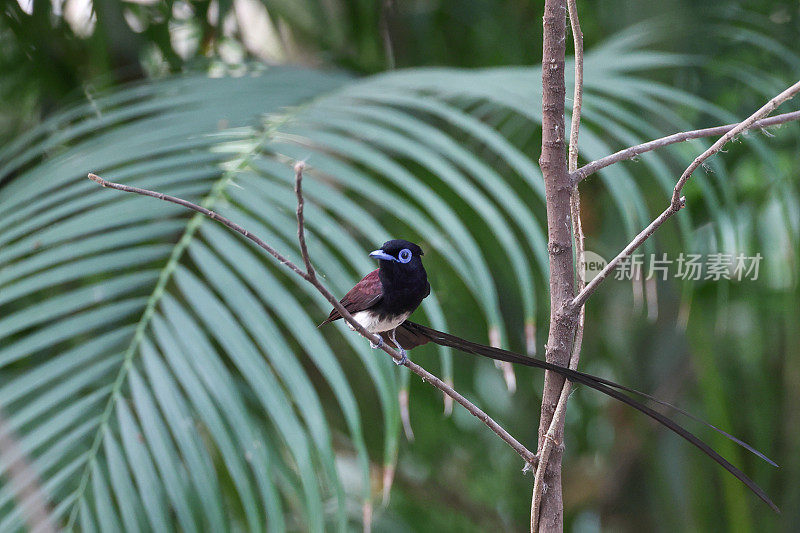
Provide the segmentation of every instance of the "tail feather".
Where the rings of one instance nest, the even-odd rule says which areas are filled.
[[[643,413],[674,432],[701,450],[738,479],[775,511],[780,512],[778,508],[759,486],[699,438],[671,419],[634,399],[620,391],[635,394],[677,411],[694,420],[699,422],[716,431],[777,468],[776,463],[748,444],[707,422],[700,419],[680,408],[647,394],[602,378],[504,350],[475,343],[407,320],[397,328],[396,338],[403,348],[408,349],[430,342],[488,358],[553,371],[573,382],[585,385],[620,401]]]

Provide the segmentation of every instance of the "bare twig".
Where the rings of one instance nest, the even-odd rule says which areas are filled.
[[[534,484],[531,513],[531,523],[532,531],[538,530],[540,514],[541,499],[544,492],[544,476],[549,464],[550,456],[554,450],[563,451],[563,445],[561,440],[559,440],[559,436],[563,438],[563,422],[565,417],[567,401],[571,390],[571,382],[566,381],[562,390],[550,427],[544,437],[544,443],[539,454],[540,463],[537,467]]]
[[[727,132],[710,147],[695,159],[682,174],[674,189],[671,202],[674,206],[680,203],[680,192],[695,170],[707,159],[721,150],[723,146],[740,133],[750,127],[757,121],[766,116],[773,111],[784,102],[792,98],[800,89],[800,81],[799,81],[773,98],[749,117]]]
[[[296,215],[298,222],[297,232],[301,255],[304,261],[307,275],[311,278],[316,278],[315,271],[310,260],[305,239],[304,226],[304,198],[302,192],[302,183],[303,171],[305,168],[305,164],[302,160],[294,165],[295,179],[295,190],[297,201]]]
[[[602,169],[618,162],[632,159],[641,154],[666,146],[689,140],[726,134],[740,124],[729,124],[720,126],[677,133],[624,149],[612,154],[591,162],[576,170],[571,172],[571,179],[575,184]],[[759,120],[749,125],[746,130],[760,129],[800,120],[800,111],[795,111]]]
[[[574,172],[577,168],[578,157],[579,153],[578,146],[578,139],[580,127],[582,104],[583,74],[583,36],[577,12],[576,0],[567,0],[569,19],[573,35],[574,57],[574,88],[569,147],[568,152],[568,164],[570,173]]]
[[[557,405],[539,453],[540,460],[535,473],[531,509],[531,532],[538,528],[540,506],[544,485],[544,475],[548,467],[549,459],[553,449],[563,438],[563,430],[567,403],[571,389],[571,382],[567,380],[563,384]],[[568,12],[573,36],[574,54],[574,87],[568,158],[568,168],[571,174],[577,169],[578,157],[578,142],[580,126],[582,103],[583,73],[583,36],[577,11],[576,0],[567,0]],[[584,236],[580,216],[580,198],[578,186],[574,184],[570,194],[570,206],[575,252],[579,265],[584,249]],[[585,308],[581,306],[569,364],[570,368],[576,369],[579,361],[584,328]],[[578,291],[582,290],[585,285],[583,276],[578,275]]]
[[[679,195],[694,171],[704,163],[707,159],[721,150],[729,141],[742,132],[752,127],[759,120],[771,112],[784,102],[790,99],[800,91],[800,80],[775,97],[746,119],[730,129],[710,147],[697,157],[693,161],[682,174],[675,187],[668,207],[624,248],[615,258],[611,260],[593,280],[573,299],[571,304],[573,308],[583,305],[589,297],[621,260],[627,257],[658,229],[665,221],[685,206],[685,198]]]
[[[125,192],[129,192],[151,197],[173,203],[177,204],[200,213],[208,217],[221,223],[236,232],[239,233],[252,241],[271,255],[281,263],[298,275],[307,280],[306,273],[272,247],[262,240],[237,224],[220,215],[213,211],[180,198],[149,190],[125,185],[117,183],[110,182],[94,174],[90,173],[87,178],[97,183],[103,187],[116,189]]]
[[[671,203],[664,211],[641,232],[615,257],[606,265],[596,277],[586,285],[572,301],[572,306],[576,307],[582,306],[591,294],[596,290],[599,285],[617,265],[621,260],[628,256],[644,242],[648,238],[670,217],[685,206],[685,198],[683,198],[677,207]]]
[[[255,243],[296,274],[313,285],[339,313],[345,321],[361,335],[375,344],[382,344],[380,348],[398,362],[402,361],[402,355],[386,343],[380,343],[381,339],[378,335],[371,333],[360,324],[353,317],[325,287],[314,274],[304,271],[264,241],[244,228],[215,212],[180,198],[149,190],[108,181],[94,174],[88,174],[89,179],[104,187],[151,197],[177,204],[200,213],[219,222]],[[406,360],[403,365],[422,379],[452,398],[485,424],[523,458],[527,465],[536,466],[537,456],[519,442],[487,414],[464,397],[445,382],[410,360]],[[302,198],[301,184],[303,165],[295,165],[296,187],[298,198]],[[298,225],[304,226],[303,203],[299,202],[297,211]],[[306,264],[310,266],[310,260],[306,251],[301,243],[301,253]],[[302,226],[298,231],[298,237],[303,234]]]

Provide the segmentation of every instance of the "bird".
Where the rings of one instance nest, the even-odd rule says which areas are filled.
[[[378,348],[390,340],[401,355],[401,359],[394,362],[398,365],[405,365],[408,361],[407,351],[430,342],[466,353],[506,362],[552,371],[575,383],[583,384],[630,406],[658,422],[694,445],[738,479],[776,512],[780,512],[777,506],[757,484],[698,437],[670,418],[636,400],[626,393],[636,395],[676,411],[714,430],[777,468],[775,462],[745,442],[680,408],[648,394],[603,378],[502,349],[477,343],[407,320],[432,291],[422,262],[423,250],[417,245],[402,238],[386,241],[379,249],[370,252],[369,257],[379,260],[379,267],[366,275],[340,300],[340,304],[369,332],[379,335],[379,342],[371,347]],[[335,307],[319,327],[343,318]]]
[[[380,342],[372,347],[380,347],[385,340],[391,340],[403,358],[395,363],[402,366],[408,360],[407,352],[395,337],[396,331],[430,293],[430,286],[422,261],[423,251],[418,245],[402,239],[388,240],[379,248],[368,255],[379,261],[379,268],[369,273],[346,294],[339,302],[368,332],[381,334]],[[341,314],[334,308],[320,327],[340,318]]]

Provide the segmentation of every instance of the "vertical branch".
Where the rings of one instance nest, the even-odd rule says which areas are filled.
[[[577,12],[576,0],[567,0],[569,17],[571,28],[573,35],[574,57],[574,81],[573,102],[570,135],[568,164],[570,173],[577,171],[578,155],[578,140],[580,125],[582,105],[583,73],[583,36]],[[580,227],[580,222],[576,225]]]
[[[541,447],[540,461],[535,473],[531,512],[531,529],[535,529],[539,523],[541,502],[544,486],[544,475],[547,470],[551,454],[554,448],[560,448],[567,403],[571,389],[571,382],[565,380],[559,398],[558,403]],[[568,168],[570,173],[577,171],[578,157],[578,142],[581,116],[583,77],[583,37],[577,13],[576,0],[567,0],[570,23],[573,35],[574,49],[574,83],[573,102],[568,155]],[[574,185],[570,192],[570,206],[573,236],[575,244],[575,255],[579,262],[585,249],[580,214],[580,199],[578,187]],[[581,306],[569,364],[570,368],[575,369],[579,360],[584,326],[585,308]],[[583,290],[585,283],[579,274],[578,279],[578,289]]]
[[[305,164],[302,160],[294,164],[295,180],[295,190],[297,201],[296,215],[298,223],[297,234],[302,258],[303,258],[306,271],[307,278],[315,278],[315,272],[308,253],[305,237],[304,228],[304,199],[302,191],[302,183],[303,171],[305,168]]]
[[[567,0],[569,17],[573,35],[574,55],[574,87],[568,161],[570,175],[578,169],[578,143],[581,117],[583,80],[583,36],[578,16],[576,0]],[[574,241],[576,246],[575,255],[580,263],[585,249],[585,241],[580,214],[580,196],[577,184],[572,187],[570,199]],[[585,308],[581,305],[578,320],[570,363],[571,368],[576,368],[579,360],[583,334],[585,317]],[[577,280],[579,293],[585,286],[585,280],[580,274]],[[565,389],[569,395],[570,382],[565,382]]]
[[[799,81],[775,97],[747,119],[726,131],[725,135],[694,160],[677,182],[668,208],[647,227],[587,285],[579,275],[578,294],[573,300],[574,281],[570,243],[564,239],[571,225],[579,258],[584,250],[584,239],[580,218],[580,199],[576,185],[581,178],[577,170],[578,140],[582,94],[583,43],[575,0],[546,0],[544,14],[543,55],[543,135],[540,162],[545,184],[547,211],[550,263],[551,315],[546,357],[549,362],[575,368],[579,359],[584,325],[584,303],[620,260],[628,255],[658,229],[666,220],[684,207],[685,199],[680,193],[695,170],[737,135],[750,127],[800,91]],[[531,531],[563,531],[563,504],[560,479],[564,420],[571,385],[547,372],[545,382],[539,430],[539,462],[535,474],[531,510]],[[564,98],[565,12],[568,4],[574,39],[575,53],[575,88],[568,163],[564,161],[563,129],[564,125]],[[565,185],[563,175],[566,166],[571,177]]]
[[[542,72],[543,93],[542,149],[539,161],[544,179],[548,227],[548,246],[550,269],[550,330],[545,355],[548,362],[564,366],[568,365],[575,322],[575,315],[570,304],[574,295],[574,279],[572,251],[570,181],[566,156],[565,133],[565,83],[564,74],[566,27],[566,0],[545,0],[543,21],[543,49]],[[531,530],[560,531],[563,527],[563,504],[561,490],[561,448],[556,446],[551,449],[549,466],[541,471],[539,498],[534,491],[533,499],[542,502],[531,509]],[[545,378],[539,429],[539,450],[543,447],[561,395],[564,379],[556,374],[547,371]],[[548,490],[542,490],[545,483]]]

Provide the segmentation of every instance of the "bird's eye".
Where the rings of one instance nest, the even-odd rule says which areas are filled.
[[[412,252],[410,250],[406,248],[401,250],[398,255],[398,260],[402,263],[407,263],[411,260],[412,256]]]

